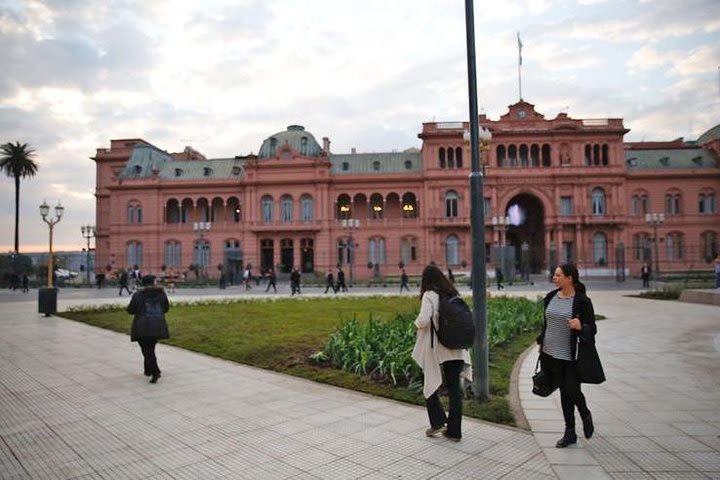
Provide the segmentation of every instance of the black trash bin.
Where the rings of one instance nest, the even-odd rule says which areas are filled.
[[[46,288],[39,288],[38,303],[39,313],[44,313],[46,317],[56,313],[57,309],[57,288],[44,287]]]

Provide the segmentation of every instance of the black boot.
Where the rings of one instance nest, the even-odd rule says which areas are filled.
[[[577,442],[577,436],[574,430],[566,429],[564,434],[562,438],[556,443],[556,448],[564,448],[568,446]]]
[[[591,413],[588,412],[587,416],[583,417],[582,419],[584,435],[586,439],[590,439],[594,432],[594,426]]]

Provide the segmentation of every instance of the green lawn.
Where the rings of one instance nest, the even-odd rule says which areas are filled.
[[[323,349],[329,336],[336,331],[345,319],[354,317],[365,322],[370,315],[379,320],[391,320],[399,312],[414,312],[418,310],[419,298],[407,296],[379,297],[286,298],[273,300],[242,300],[230,302],[201,302],[194,304],[173,304],[167,316],[171,337],[168,344],[242,363],[369,393],[423,405],[423,398],[413,389],[374,382],[366,377],[319,365],[309,359],[310,355]],[[518,355],[535,339],[537,331],[520,336],[507,344],[491,348],[490,382],[491,400],[481,404],[466,400],[465,414],[499,423],[515,424],[506,399],[511,369]],[[129,334],[131,316],[123,309],[105,307],[93,310],[77,310],[62,312],[62,316],[89,324]]]

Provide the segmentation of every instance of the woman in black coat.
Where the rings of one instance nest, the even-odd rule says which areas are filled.
[[[571,264],[564,264],[556,268],[552,279],[558,288],[548,293],[544,300],[544,325],[538,340],[540,347],[540,357],[543,370],[549,373],[553,384],[560,387],[561,400],[565,424],[565,433],[556,445],[560,449],[577,442],[575,430],[575,407],[582,418],[584,436],[589,439],[593,435],[594,427],[591,413],[581,390],[581,383],[602,383],[605,379],[595,345],[596,326],[592,301],[585,295],[586,289],[580,280],[577,268]]]
[[[144,374],[151,377],[150,383],[156,383],[161,374],[155,353],[155,347],[158,340],[169,338],[169,333],[164,314],[169,310],[169,301],[162,287],[155,287],[155,276],[147,275],[141,279],[143,288],[134,293],[127,308],[127,312],[134,315],[131,330],[131,341],[137,341],[140,346],[144,359]]]

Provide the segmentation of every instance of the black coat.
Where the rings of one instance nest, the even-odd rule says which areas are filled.
[[[131,341],[136,341],[141,338],[146,338],[165,339],[169,338],[169,331],[164,315],[169,309],[169,301],[163,289],[159,287],[148,287],[134,293],[127,308],[127,312],[134,315],[131,330]]]
[[[572,356],[575,360],[578,370],[578,376],[581,382],[598,384],[605,381],[605,375],[595,345],[595,337],[597,330],[592,302],[585,294],[576,290],[572,308],[572,318],[578,317],[582,327],[580,331],[571,330],[571,348]],[[547,326],[547,320],[545,317],[542,330],[537,340],[541,347],[541,352]],[[547,294],[544,300],[544,312],[549,303],[560,289],[556,289]]]

